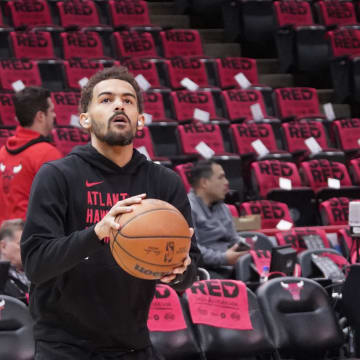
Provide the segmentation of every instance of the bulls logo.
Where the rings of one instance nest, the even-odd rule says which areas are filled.
[[[250,246],[250,248],[253,248],[258,239],[258,237],[256,234],[255,236],[247,237],[241,237],[240,235],[240,239]]]
[[[297,282],[293,283],[286,283],[282,281],[281,282],[281,287],[289,291],[292,296],[293,300],[297,301],[300,300],[300,292],[301,290],[304,286],[304,282],[302,281]]]
[[[5,301],[6,300],[2,299],[0,301],[0,319],[1,321],[1,316],[2,310],[6,309],[5,308]]]
[[[166,243],[166,249],[164,257],[164,262],[167,263],[171,263],[173,259],[174,255],[174,253],[175,243],[172,241],[170,241]]]
[[[5,194],[8,194],[10,191],[10,185],[12,178],[22,170],[22,165],[20,164],[11,168],[9,168],[5,165],[2,163],[0,163],[0,171],[3,181],[3,190]]]

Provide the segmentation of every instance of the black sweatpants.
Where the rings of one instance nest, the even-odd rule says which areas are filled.
[[[36,341],[35,360],[118,360],[165,360],[157,354],[153,347],[148,347],[142,350],[127,352],[101,352],[93,351],[70,344]]]

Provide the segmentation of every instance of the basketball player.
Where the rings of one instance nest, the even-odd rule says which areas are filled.
[[[44,165],[36,176],[32,188],[27,219],[21,243],[21,250],[25,271],[31,282],[30,309],[35,322],[36,360],[95,359],[149,360],[158,358],[150,343],[147,325],[148,310],[155,290],[155,281],[138,279],[125,272],[115,263],[106,240],[110,232],[119,228],[115,220],[116,215],[132,211],[131,205],[141,202],[144,197],[157,198],[169,202],[179,209],[191,225],[191,211],[186,194],[180,179],[173,171],[149,161],[134,148],[132,142],[137,129],[143,129],[144,121],[140,90],[132,75],[123,67],[113,67],[96,73],[83,88],[80,101],[80,125],[91,133],[91,143],[74,149],[67,157]],[[199,251],[193,238],[189,257],[184,262],[183,266],[175,269],[172,274],[161,279],[165,283],[169,283],[178,291],[184,291],[194,280]]]

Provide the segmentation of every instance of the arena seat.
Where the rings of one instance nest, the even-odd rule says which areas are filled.
[[[197,360],[202,360],[202,355],[200,347],[195,337],[193,326],[186,312],[182,310],[180,300],[176,292],[170,286],[163,284],[157,284],[154,298],[151,304],[148,321],[148,325],[150,332],[150,338],[153,345],[157,352],[163,356],[167,360],[178,360],[182,359]]]
[[[264,234],[260,232],[252,231],[239,231],[241,232],[238,232],[239,239],[249,245],[252,250],[270,250],[273,248],[274,244],[269,238],[269,237]]]
[[[184,87],[181,83],[184,78],[187,78],[194,82],[201,88],[205,88],[210,86],[207,73],[205,59],[201,59],[197,57],[176,57],[165,61],[167,67],[168,81],[171,88],[176,90],[179,89],[184,89]]]
[[[79,111],[78,106],[80,98],[80,93],[75,91],[58,91],[54,92],[51,92],[51,98],[54,105],[54,110],[56,114],[56,124],[59,126],[67,126],[71,124],[71,119],[72,115],[78,116]]]
[[[356,118],[349,118],[345,119],[341,119],[333,121],[332,132],[336,142],[338,148],[342,149],[349,157],[353,157],[354,155],[359,153],[360,129],[360,119]]]
[[[316,194],[317,201],[320,202],[332,197],[336,197],[343,196],[351,198],[357,198],[359,195],[359,186],[353,186],[348,172],[346,167],[343,163],[329,161],[325,159],[316,160],[306,161],[301,164],[300,171],[304,184],[310,186]],[[336,185],[327,185],[331,181],[337,183]],[[340,186],[338,186],[337,180],[340,182]],[[334,179],[335,181],[329,179]]]
[[[87,144],[90,140],[90,135],[85,131],[77,127],[71,126],[64,126],[60,127],[55,127],[52,131],[53,140],[55,145],[64,156],[68,154],[75,146],[79,145],[83,145]]]
[[[170,94],[170,89],[168,92],[167,90],[151,89],[143,93],[143,98],[144,112],[151,115],[152,119],[152,122],[158,123],[159,122],[175,122],[174,117],[172,109],[173,107],[172,100]]]
[[[171,30],[161,31],[160,36],[162,47],[162,53],[165,58],[169,58],[181,56],[203,56],[203,52],[201,40],[199,32],[197,30],[187,29],[173,29]]]
[[[157,49],[155,43],[153,36],[150,32],[139,32],[132,30],[124,30],[122,31],[114,32],[112,36],[114,52],[117,58],[126,57],[132,57],[136,58],[145,57],[155,58],[158,57]]]
[[[286,245],[290,245],[299,253],[300,253],[306,250],[317,249],[321,249],[325,248],[330,249],[331,247],[329,240],[327,239],[325,231],[319,228],[315,227],[309,227],[305,228],[295,228],[285,232],[276,232],[276,240],[280,246]]]
[[[162,60],[156,59],[128,58],[121,61],[121,65],[126,66],[132,74],[136,77],[141,74],[150,85],[149,89],[154,88],[162,88],[168,85],[167,84],[163,76],[165,72],[164,68],[165,66]]]
[[[256,59],[254,59],[243,57],[226,57],[222,58],[216,58],[216,65],[218,81],[220,88],[224,89],[235,88],[239,88],[239,84],[236,80],[235,76],[240,73],[244,74],[251,84],[258,84],[258,73]]]
[[[319,102],[317,92],[315,88],[297,87],[293,87],[289,88],[279,88],[274,90],[277,109],[278,114],[279,118],[291,120],[305,118],[322,119],[325,117],[320,113],[319,106]]]
[[[298,257],[299,261],[302,271],[302,276],[308,278],[326,278],[332,281],[340,281],[345,280],[345,268],[350,265],[348,261],[336,250],[332,249],[314,249],[312,250],[306,250],[301,253]],[[321,267],[323,257],[325,257],[325,263]]]
[[[191,188],[191,186],[188,179],[190,171],[193,166],[193,163],[189,162],[188,163],[180,164],[176,165],[174,168],[175,172],[177,172],[180,177],[181,178],[186,191],[187,192],[189,192]]]
[[[18,0],[16,1],[9,1],[5,3],[9,10],[10,16],[12,21],[12,25],[16,28],[22,28],[32,26],[40,26],[53,25],[53,23],[48,2],[45,0]]]
[[[171,163],[170,163],[169,159],[168,159],[164,157],[160,157],[156,155],[154,149],[153,142],[149,128],[146,125],[142,130],[138,130],[134,139],[133,144],[135,149],[136,149],[153,161],[159,162],[163,165],[170,167]]]
[[[338,241],[341,251],[342,255],[347,259],[351,260],[353,256],[357,249],[356,248],[356,243],[355,239],[351,237],[349,227],[345,227],[337,231],[337,237]]]
[[[261,215],[261,229],[271,229],[275,228],[282,219],[288,222],[293,225],[293,221],[290,214],[288,207],[285,203],[275,202],[277,201],[261,200],[257,200],[255,201],[247,201],[242,203],[240,207],[240,216],[246,215],[257,214]]]
[[[121,1],[113,0],[108,0],[108,7],[109,15],[111,19],[112,26],[115,28],[127,26],[128,27],[139,25],[146,26],[151,24],[149,15],[149,11],[147,2],[142,0],[138,0],[135,2],[131,0],[125,0]]]
[[[357,23],[355,8],[354,4],[350,1],[342,1],[340,2],[335,0],[325,1],[321,0],[316,3],[314,8],[317,12],[320,23],[328,27],[352,25],[356,25]]]
[[[98,61],[91,60],[86,58],[69,58],[68,60],[64,60],[63,65],[64,63],[64,69],[65,77],[67,84],[67,88],[75,90],[81,90],[82,86],[80,85],[79,81],[83,79],[88,79],[96,72],[104,69],[104,66],[102,62]]]
[[[338,349],[344,342],[344,338],[327,293],[322,286],[310,279],[302,277],[284,277],[272,279],[268,281],[258,288],[256,293],[258,298],[261,309],[277,349],[279,350],[281,358],[310,359],[323,359],[327,352],[333,349]]]
[[[334,197],[320,203],[319,205],[319,209],[321,220],[322,225],[348,225],[349,209],[349,205],[350,199],[343,197]],[[359,195],[360,198],[360,192]]]
[[[33,322],[28,308],[24,303],[17,299],[6,295],[0,295],[0,358],[6,360],[16,359],[17,360],[34,360],[35,346],[33,336]]]
[[[97,7],[93,0],[77,0],[73,1],[65,0],[63,1],[57,1],[56,5],[58,12],[59,24],[65,28],[72,27],[78,27],[97,26],[102,25],[100,19]]]
[[[13,93],[7,92],[3,92],[1,93],[0,94],[0,114],[1,124],[4,126],[15,126],[19,124],[15,118],[15,110],[12,97],[13,97]]]
[[[188,122],[194,119],[195,108],[209,113],[210,120],[213,120],[221,118],[221,114],[218,114],[218,109],[215,102],[214,96],[214,92],[207,89],[205,90],[200,90],[194,91],[184,90],[172,91],[171,96],[174,108],[175,115],[178,122]]]
[[[348,168],[352,181],[354,185],[360,186],[360,158],[357,158],[350,160],[349,168]]]
[[[37,62],[26,59],[5,59],[0,62],[0,77],[1,89],[13,91],[14,89],[12,85],[15,81],[21,80],[25,86],[41,86],[42,82]]]
[[[52,38],[50,31],[12,31],[9,33],[12,49],[12,55],[17,58],[45,59],[53,59],[56,57]]]
[[[236,359],[243,359],[254,360],[259,357],[263,359],[270,359],[275,350],[272,344],[272,340],[268,335],[267,329],[263,320],[263,316],[259,309],[257,299],[255,295],[250,289],[246,288],[245,284],[239,281],[211,279],[204,281],[200,281],[193,284],[191,288],[186,291],[182,297],[187,306],[185,307],[186,312],[190,314],[197,338],[207,360],[214,360],[221,359],[225,360]],[[218,313],[220,308],[224,315],[221,317],[210,316],[211,313]],[[198,311],[199,304],[201,304],[200,310],[205,311]],[[220,299],[221,303],[217,303]]]
[[[339,148],[330,148],[326,131],[323,122],[310,120],[309,121],[303,120],[301,121],[292,121],[280,124],[283,136],[285,147],[294,157],[296,162],[299,164],[304,160],[319,159],[327,159],[331,161],[345,162],[345,154]],[[312,152],[306,144],[306,140],[310,138],[314,138],[322,150],[317,152]]]
[[[326,29],[325,27],[314,23],[310,4],[305,1],[274,1],[274,8],[278,25],[279,26],[275,34],[276,44],[279,56],[280,67],[283,72],[292,71],[317,71],[326,69],[328,65],[328,46],[324,37]]]

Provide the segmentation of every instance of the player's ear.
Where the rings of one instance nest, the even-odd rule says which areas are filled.
[[[91,126],[91,121],[89,117],[88,113],[81,113],[79,119],[79,120],[81,127],[87,130],[89,130]]]
[[[143,114],[139,114],[138,116],[137,125],[137,130],[142,130],[144,128],[145,124],[145,116]]]

